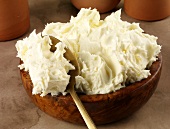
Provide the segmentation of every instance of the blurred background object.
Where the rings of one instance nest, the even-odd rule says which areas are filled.
[[[124,0],[124,9],[127,14],[132,17],[139,20],[151,21],[160,20],[165,18],[169,16],[170,16],[170,0]]]
[[[78,9],[85,8],[91,8],[89,7],[94,8],[96,8],[100,13],[104,13],[109,11],[113,9],[119,4],[120,0],[71,0],[72,4]]]
[[[4,41],[13,39],[18,37],[22,35],[29,29],[30,25],[29,9],[28,0],[0,0],[0,41]]]

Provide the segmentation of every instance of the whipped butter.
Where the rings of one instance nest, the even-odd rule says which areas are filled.
[[[50,45],[52,44],[50,38],[46,36],[42,38],[41,33],[37,34],[36,34],[34,30],[27,39],[26,37],[24,40],[19,40],[16,45],[17,51],[18,51],[18,55],[16,56],[20,57],[23,62],[23,64],[19,65],[20,69],[24,69],[25,71],[29,71],[29,74],[31,78],[33,85],[33,89],[32,93],[35,94],[41,94],[41,96],[45,96],[49,93],[52,95],[57,95],[61,93],[65,94],[65,90],[69,82],[70,77],[67,73],[71,70],[75,69],[73,65],[69,63],[69,61],[65,59],[63,55],[65,52],[65,47],[64,43],[58,43],[56,46],[56,50],[54,53],[50,51],[51,46]]]
[[[148,77],[150,72],[147,68],[151,66],[153,62],[157,60],[157,56],[160,52],[161,46],[157,44],[157,37],[143,33],[144,32],[140,27],[138,23],[129,23],[120,19],[121,11],[120,10],[108,16],[103,20],[100,20],[100,13],[95,9],[86,9],[82,8],[76,17],[71,16],[70,22],[66,23],[59,23],[61,22],[47,24],[42,33],[42,35],[47,35],[43,39],[40,34],[35,34],[35,31],[26,39],[18,41],[16,45],[18,53],[18,55],[24,63],[20,67],[29,72],[34,85],[33,94],[40,94],[43,96],[49,93],[56,96],[59,92],[65,94],[67,85],[70,77],[67,72],[75,67],[69,63],[70,62],[63,57],[64,51],[65,53],[64,47],[68,47],[74,54],[77,57],[80,64],[81,71],[80,75],[76,77],[76,85],[75,87],[78,92],[82,92],[86,94],[103,94],[115,91],[127,85],[125,84],[136,82]],[[54,53],[50,52],[50,42],[48,35],[56,37],[62,42],[56,45],[57,49]]]

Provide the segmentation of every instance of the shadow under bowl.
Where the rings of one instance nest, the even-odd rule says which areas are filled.
[[[147,102],[154,92],[157,86],[161,74],[162,62],[162,57],[160,53],[156,62],[154,62],[150,68],[151,75],[147,78],[140,81],[132,84],[115,92],[110,93],[106,94],[94,95],[82,95],[78,94],[87,111],[97,126],[98,125],[114,122],[124,118],[131,115],[133,113],[139,109]],[[32,91],[33,85],[28,72],[21,70],[20,72],[24,87],[30,97],[36,106],[44,112],[58,119],[69,122],[79,124],[84,124],[84,122],[72,98],[69,94],[65,96],[61,95],[59,96],[55,96],[47,95],[44,97],[39,96],[41,95],[32,95]]]

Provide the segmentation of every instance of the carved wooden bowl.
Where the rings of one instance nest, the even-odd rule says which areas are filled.
[[[94,121],[96,125],[104,124],[112,122],[117,121],[130,115],[136,111],[140,108],[147,102],[154,92],[157,86],[160,77],[162,64],[162,58],[161,54],[160,54],[157,61],[153,63],[151,67],[150,66],[151,74],[148,78],[130,85],[115,92],[107,94],[99,95],[79,95],[80,98],[88,112]],[[29,73],[23,70],[20,71],[23,83],[23,84],[28,94],[32,100],[35,104],[37,106],[43,111],[48,114],[58,119],[78,124],[84,124],[84,122],[73,100],[69,94],[65,96],[58,96],[52,97],[51,95],[47,95],[44,97],[40,97],[40,95],[32,95],[32,91],[33,85],[30,78]]]

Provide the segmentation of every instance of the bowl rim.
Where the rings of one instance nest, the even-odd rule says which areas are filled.
[[[151,74],[150,76],[145,79],[143,79],[140,81],[133,83],[114,92],[109,93],[105,94],[97,94],[91,95],[81,94],[77,93],[80,98],[80,100],[84,103],[91,103],[95,102],[104,101],[116,98],[118,99],[117,95],[118,96],[126,96],[133,93],[134,92],[139,89],[144,87],[154,79],[157,74],[161,71],[162,67],[162,55],[160,52],[158,56],[157,55],[157,60],[154,62],[153,63],[149,69]],[[69,93],[65,95],[65,96],[61,94],[61,95],[56,96],[52,96],[49,94],[46,95],[45,98],[50,98],[54,99],[67,100],[73,102],[74,102],[70,94]],[[30,81],[31,89],[32,91],[33,85],[31,79],[29,75],[29,72],[22,70],[20,70],[20,73],[24,72],[29,76],[28,81]],[[21,59],[20,61],[20,65],[22,63]],[[40,94],[36,94],[39,95],[40,97]]]

